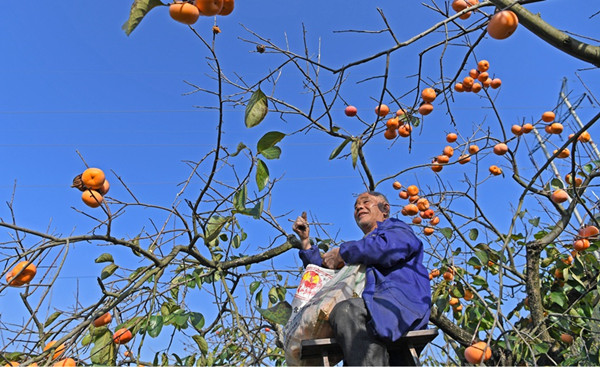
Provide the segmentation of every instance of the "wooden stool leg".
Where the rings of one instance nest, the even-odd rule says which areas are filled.
[[[330,366],[328,354],[327,350],[323,351],[323,366],[328,367]]]
[[[414,346],[412,343],[409,343],[408,346],[413,362],[413,366],[421,366],[419,358],[419,355],[418,355]]]

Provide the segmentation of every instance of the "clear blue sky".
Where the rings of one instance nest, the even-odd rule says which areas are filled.
[[[215,145],[215,113],[194,107],[213,104],[216,100],[200,93],[182,96],[193,89],[184,80],[210,89],[216,85],[208,76],[207,51],[188,27],[170,20],[166,7],[153,10],[128,38],[121,29],[131,7],[128,2],[43,2],[32,4],[12,1],[4,3],[0,16],[0,125],[4,131],[0,136],[0,202],[9,201],[16,181],[15,210],[17,224],[39,230],[63,234],[87,232],[93,222],[71,208],[88,211],[79,198],[79,193],[70,187],[71,179],[85,168],[75,150],[80,151],[89,165],[105,169],[112,184],[111,196],[124,200],[131,200],[110,170],[119,174],[142,201],[169,206],[189,171],[183,160],[198,160]],[[216,19],[222,31],[217,37],[217,50],[226,74],[232,78],[236,72],[251,84],[281,62],[282,57],[250,52],[255,48],[239,38],[252,39],[241,24],[285,47],[286,36],[291,49],[302,54],[302,24],[306,27],[311,56],[315,55],[321,38],[322,63],[335,68],[393,46],[393,40],[386,34],[332,33],[336,30],[381,30],[384,26],[375,8],[380,6],[401,42],[421,32],[442,18],[421,6],[421,1],[238,1],[232,15]],[[283,151],[281,161],[268,161],[272,177],[284,177],[275,190],[274,212],[292,219],[304,210],[313,212],[322,222],[331,223],[330,233],[348,239],[361,235],[351,219],[353,195],[364,189],[349,160],[327,161],[328,155],[341,141],[314,133],[286,137],[280,145]],[[504,80],[496,101],[504,120],[510,124],[537,119],[542,112],[555,107],[562,78],[566,76],[580,95],[583,91],[573,72],[590,66],[557,51],[520,27],[508,41],[484,40],[476,52],[477,58],[490,60],[492,73]],[[412,165],[426,163],[446,145],[443,136],[454,129],[441,104],[416,132],[413,151],[409,154],[405,139],[392,146],[379,135],[365,153],[377,180]],[[527,6],[558,28],[597,38],[599,17],[587,18],[600,9],[591,0],[549,1]],[[232,149],[241,141],[253,147],[260,136],[271,129],[289,133],[303,126],[303,121],[293,118],[283,121],[273,112],[260,126],[248,131],[243,124],[243,107],[227,108],[224,143]],[[358,84],[354,82],[383,72],[383,59],[350,70],[342,97],[357,106],[362,117],[373,118],[374,99],[380,96],[380,80]],[[398,97],[412,89],[418,65],[418,53],[440,37],[438,33],[392,55],[390,87]],[[473,124],[486,123],[496,132],[497,126],[486,102],[471,94],[457,95],[454,110],[460,132],[470,136]],[[94,282],[103,265],[91,263],[91,259],[106,249],[82,245],[74,268],[63,275],[64,286],[73,290],[78,277],[81,283]],[[288,68],[274,94],[305,108],[309,100],[300,88],[297,71]],[[151,214],[131,211],[114,229],[123,236],[135,236]],[[434,81],[439,80],[439,50],[424,57],[424,76]],[[449,76],[454,74],[462,59],[460,48],[451,46],[444,64]],[[434,184],[433,175],[428,171],[417,178],[413,173],[400,178],[401,183]],[[359,133],[359,125],[343,115],[343,103],[334,112],[339,125]],[[210,38],[214,18],[203,18],[194,26],[205,38]],[[592,90],[599,80],[597,71],[583,70],[579,74]],[[458,168],[443,171],[454,184],[463,174]],[[390,182],[378,188],[399,205]],[[482,204],[497,208],[496,196],[491,195]],[[583,108],[580,114],[584,121],[596,112]],[[2,205],[0,216],[8,221],[10,212]],[[290,263],[296,254],[288,254],[281,260]],[[474,59],[469,60],[466,70],[475,66]],[[490,185],[487,190],[494,193],[498,186]],[[401,101],[413,103],[414,95]],[[265,94],[273,91],[265,86]]]

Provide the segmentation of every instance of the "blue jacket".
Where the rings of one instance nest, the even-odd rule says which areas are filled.
[[[428,272],[422,263],[423,259],[423,246],[410,227],[399,219],[391,218],[377,224],[377,228],[360,240],[344,242],[340,247],[340,255],[347,264],[366,264],[366,283],[362,296],[372,318],[369,322],[369,326],[379,338],[394,342],[407,332],[426,328],[429,320],[431,304],[431,296]],[[300,250],[300,256],[305,266],[312,264],[323,266],[318,246],[313,246],[307,250]]]

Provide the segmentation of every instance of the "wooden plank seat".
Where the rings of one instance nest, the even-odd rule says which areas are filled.
[[[422,349],[438,335],[438,329],[428,329],[426,330],[420,330],[410,331],[404,336],[394,343],[388,344],[387,348],[390,351],[400,352],[402,356],[403,364],[409,366],[420,366],[419,355]],[[336,342],[335,338],[323,338],[319,339],[303,340],[301,344],[301,351],[300,358],[303,360],[308,359],[321,358],[324,366],[330,366],[330,361],[339,361],[343,359],[343,355],[340,345]]]

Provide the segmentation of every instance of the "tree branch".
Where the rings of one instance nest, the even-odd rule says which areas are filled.
[[[517,15],[520,23],[534,34],[551,45],[568,54],[576,58],[589,63],[600,68],[600,47],[591,45],[580,41],[559,30],[551,25],[542,20],[540,16],[534,14],[519,4],[511,0],[488,0],[500,9],[509,8]]]
[[[470,346],[473,336],[468,332],[463,329],[457,325],[445,316],[436,306],[432,306],[431,311],[430,317],[430,321],[440,328],[445,334],[455,340],[461,344],[465,346]]]

